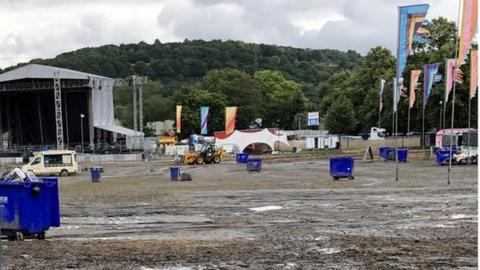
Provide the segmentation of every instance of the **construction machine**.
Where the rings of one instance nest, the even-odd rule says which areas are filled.
[[[206,164],[213,163],[217,164],[221,162],[223,150],[222,149],[218,149],[214,144],[203,144],[200,150],[201,151],[189,151],[185,153],[185,155],[184,160],[185,164]]]

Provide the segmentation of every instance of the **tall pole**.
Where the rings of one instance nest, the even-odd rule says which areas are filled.
[[[379,111],[378,124],[378,128],[382,127],[381,126],[381,108],[380,106]]]
[[[411,110],[410,105],[408,110],[407,125],[407,140],[409,139],[410,129],[410,120]]]
[[[425,105],[423,105],[422,114],[422,150],[424,157],[424,159],[426,159],[425,148]]]
[[[397,109],[395,112],[395,156],[396,170],[396,174],[395,181],[398,181],[399,177],[399,172],[398,153],[397,143],[398,135],[398,103],[397,105]],[[399,85],[397,81],[397,91]],[[395,94],[398,95],[398,92]]]
[[[439,124],[439,130],[443,129],[442,128],[442,113],[443,103],[444,102],[440,101],[440,109]]]
[[[460,30],[460,15],[461,5],[462,1],[459,1],[458,12],[457,21],[458,29],[456,34],[455,43],[454,55],[456,60],[455,62],[453,76],[453,88],[452,101],[451,122],[451,129],[455,128],[454,127],[454,118],[455,102],[456,82],[457,64],[459,59],[457,59],[458,41],[458,33]],[[453,153],[453,146],[452,148],[453,140],[453,134],[450,134],[450,143],[449,164],[447,174],[447,184],[450,185],[450,175],[452,163]]]
[[[137,80],[136,76],[132,76],[133,96],[133,128],[135,133],[138,129],[138,120],[137,111],[137,93],[136,80]]]
[[[468,147],[467,154],[470,158],[470,149],[471,145],[470,140],[470,136],[471,120],[471,98],[469,93],[468,98],[469,98],[468,107],[468,129],[469,129],[467,137],[468,137]],[[471,77],[470,79],[472,79]]]
[[[83,154],[84,152],[84,139],[83,124],[84,114],[80,114],[80,118],[81,134],[81,150]]]

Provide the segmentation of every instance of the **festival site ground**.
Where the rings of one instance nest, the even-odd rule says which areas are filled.
[[[191,166],[181,168],[192,175],[193,182],[169,182],[168,169],[172,162],[158,161],[102,164],[105,170],[103,182],[94,184],[86,173],[60,179],[62,226],[48,231],[47,240],[3,241],[3,266],[8,269],[291,269],[477,269],[477,166],[453,166],[451,186],[446,184],[447,167],[435,165],[433,161],[414,157],[406,164],[400,164],[400,180],[394,181],[395,164],[377,160],[369,162],[355,160],[355,180],[332,181],[329,175],[327,157],[315,156],[291,156],[266,157],[261,174],[250,174],[230,160],[218,165]]]

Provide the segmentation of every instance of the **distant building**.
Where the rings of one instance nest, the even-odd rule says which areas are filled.
[[[163,121],[147,122],[147,128],[153,130],[153,134],[157,136],[169,135],[172,136],[174,135],[174,127],[175,121],[171,120],[167,120]]]

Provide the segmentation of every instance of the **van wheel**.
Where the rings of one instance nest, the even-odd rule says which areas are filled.
[[[69,176],[69,174],[67,170],[62,170],[59,175],[60,176]]]

